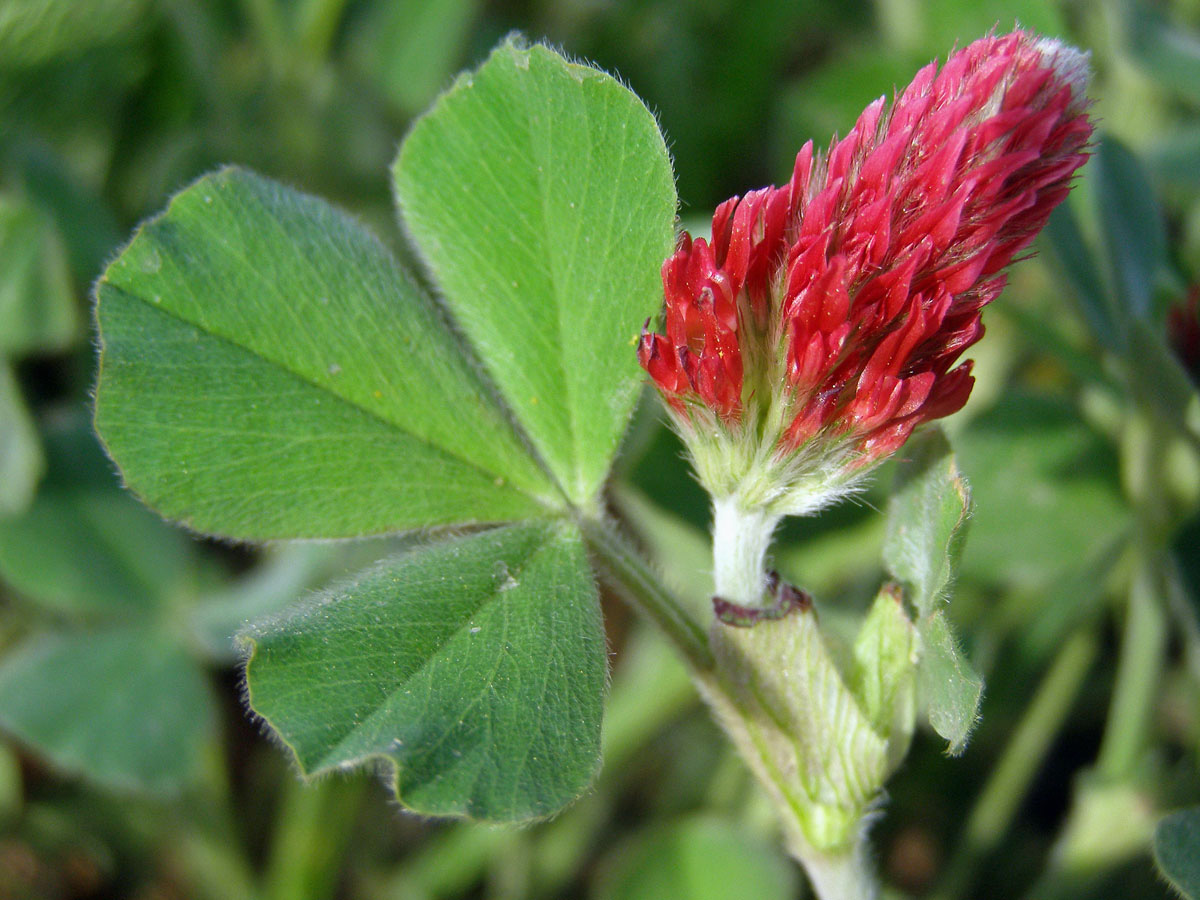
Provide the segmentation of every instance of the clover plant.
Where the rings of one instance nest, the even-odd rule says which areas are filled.
[[[410,272],[376,236],[328,203],[236,167],[202,177],[139,229],[95,287],[101,351],[94,423],[131,490],[157,511],[199,532],[235,541],[330,540],[419,531],[421,540],[242,632],[247,701],[309,776],[382,763],[399,803],[420,814],[507,823],[550,817],[585,792],[597,773],[609,656],[598,591],[605,583],[655,621],[681,655],[715,714],[771,798],[788,846],[825,900],[877,895],[864,839],[887,777],[905,757],[920,708],[957,754],[975,724],[982,684],[958,646],[945,611],[971,502],[946,440],[928,423],[963,406],[973,381],[957,357],[980,336],[979,311],[1001,292],[1004,271],[1040,230],[1087,156],[1086,59],[1068,46],[1017,32],[984,38],[921,72],[891,107],[881,98],[826,155],[804,147],[790,182],[719,206],[710,240],[676,236],[677,201],[668,147],[650,110],[616,78],[541,46],[505,40],[476,71],[461,76],[405,136],[392,173],[400,220],[423,268]],[[644,367],[659,390],[715,511],[712,612],[672,595],[607,510],[606,481],[643,385]],[[841,647],[819,623],[814,599],[767,568],[771,537],[782,516],[811,513],[858,489],[875,466],[904,446],[884,546],[887,581],[850,645]],[[655,333],[666,290],[665,334]]]

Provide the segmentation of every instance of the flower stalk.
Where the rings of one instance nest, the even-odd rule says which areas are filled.
[[[759,507],[747,509],[737,496],[726,496],[713,500],[713,568],[714,585],[717,596],[741,606],[753,607],[762,605],[767,586],[765,561],[772,536],[781,516]]]
[[[820,154],[810,142],[800,150],[789,182],[729,199],[714,211],[711,242],[684,234],[661,269],[666,304],[662,333],[644,329],[637,351],[690,455],[698,479],[713,499],[714,612],[708,640],[715,666],[696,679],[717,717],[774,801],[792,854],[804,865],[821,900],[861,900],[878,895],[866,861],[865,831],[886,779],[905,755],[914,726],[920,639],[897,586],[883,587],[847,661],[827,648],[810,597],[767,571],[770,539],[783,516],[812,513],[855,491],[874,468],[901,447],[917,427],[963,408],[973,385],[970,362],[959,357],[982,336],[981,312],[1005,287],[1005,269],[1024,252],[1069,190],[1073,175],[1087,159],[1087,56],[1060,43],[1020,32],[984,38],[921,70],[890,107],[883,97],[868,107],[848,134]]]

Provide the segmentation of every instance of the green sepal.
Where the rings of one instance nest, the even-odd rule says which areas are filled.
[[[888,741],[888,772],[894,771],[907,753],[914,728],[916,712],[916,669],[919,656],[919,641],[916,629],[904,608],[901,590],[896,584],[887,584],[880,590],[855,640],[850,678],[850,686],[862,710],[877,733]]]
[[[951,583],[962,552],[971,505],[969,487],[958,469],[952,450],[941,429],[931,428],[905,445],[903,462],[899,466],[888,507],[887,530],[883,551],[887,570],[908,589],[908,597],[922,618],[932,613],[938,600],[943,599]]]
[[[811,605],[799,605],[783,618],[762,618],[750,628],[714,620],[710,635],[717,666],[716,689],[700,681],[720,721],[769,792],[791,839],[824,853],[843,852],[854,845],[862,819],[880,791],[889,770],[888,742],[872,726],[827,648]]]
[[[921,651],[918,685],[928,709],[929,720],[935,731],[948,741],[947,754],[958,755],[965,749],[968,738],[978,720],[983,691],[982,679],[963,654],[944,612],[940,610],[921,621],[919,630]]]

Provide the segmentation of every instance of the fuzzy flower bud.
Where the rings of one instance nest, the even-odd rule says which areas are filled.
[[[784,514],[809,512],[851,489],[863,473],[898,449],[918,425],[960,410],[972,389],[971,363],[957,360],[982,335],[980,312],[1005,286],[1004,270],[1031,242],[1068,191],[1073,173],[1085,162],[1091,129],[1086,114],[1087,57],[1073,48],[1019,31],[981,39],[951,55],[940,71],[934,62],[922,69],[889,108],[883,97],[870,105],[847,135],[821,154],[808,142],[798,154],[790,182],[732,198],[716,208],[711,243],[685,234],[662,269],[666,306],[664,334],[644,332],[637,352],[687,442],[702,483],[717,498],[737,496],[739,506]]]

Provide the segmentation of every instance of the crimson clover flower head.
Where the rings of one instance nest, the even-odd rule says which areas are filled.
[[[658,388],[691,452],[701,480],[714,495],[731,492],[754,473],[774,470],[757,501],[774,503],[796,480],[843,486],[899,448],[918,425],[960,410],[972,389],[971,362],[955,363],[983,333],[980,314],[1005,286],[1004,269],[1028,246],[1069,190],[1073,174],[1086,160],[1091,127],[1086,114],[1087,56],[1058,42],[1020,31],[986,37],[921,70],[889,108],[883,97],[868,106],[849,133],[821,155],[809,141],[798,154],[790,182],[733,197],[714,211],[711,243],[682,234],[675,253],[664,263],[665,334],[643,331],[638,358]],[[822,501],[782,499],[783,512],[800,512]]]

